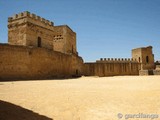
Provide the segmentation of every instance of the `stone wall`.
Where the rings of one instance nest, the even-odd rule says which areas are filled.
[[[87,76],[109,76],[126,75],[139,75],[140,65],[139,63],[131,59],[115,59],[117,60],[110,58],[112,59],[97,60],[97,62],[93,63],[85,63],[84,70],[85,72],[83,73]]]
[[[23,79],[45,79],[62,78],[66,78],[74,76],[80,76],[84,73],[82,73],[83,69],[83,62],[82,58],[75,55],[68,55],[58,52],[43,48],[30,47],[20,46],[15,46],[4,44],[0,44],[0,79],[3,80]]]
[[[155,62],[156,70],[160,70],[160,61],[157,61]]]
[[[158,70],[153,70],[153,75],[160,75],[160,69]]]
[[[156,70],[160,70],[160,65],[156,65]]]
[[[139,75],[143,76],[154,75],[160,75],[160,70],[140,70],[139,73]]]
[[[54,35],[53,47],[55,51],[57,51],[67,54],[77,54],[76,39],[76,33],[71,30],[71,28],[70,28],[66,25],[63,25],[59,26],[55,26],[54,28],[55,32]]]
[[[152,48],[151,46],[133,49],[132,52],[132,59],[122,58],[123,59],[118,58],[112,59],[114,58],[106,58],[98,60],[93,63],[87,63],[83,64],[82,58],[78,56],[77,48],[76,43],[76,34],[70,27],[66,25],[54,26],[53,22],[50,21],[29,12],[23,12],[8,18],[8,45],[0,44],[0,79],[45,79],[60,78],[85,75],[90,76],[104,76],[127,75],[139,75],[139,70],[151,70],[155,69],[154,59],[154,55],[152,53]],[[151,74],[147,71],[140,71],[140,74]],[[159,71],[152,71],[156,74],[159,74]]]

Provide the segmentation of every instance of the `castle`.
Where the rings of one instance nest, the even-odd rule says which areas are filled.
[[[154,62],[154,56],[152,53],[152,47],[150,46],[141,48],[133,49],[132,52],[132,58],[125,58],[121,59],[117,58],[113,59],[114,58],[102,58],[92,63],[84,63],[82,58],[78,54],[76,44],[76,34],[69,26],[65,25],[58,26],[54,26],[54,23],[29,12],[26,11],[13,16],[8,18],[8,44],[0,44],[0,80],[23,79],[42,79],[65,78],[76,77],[84,75],[87,76],[104,76],[127,75],[147,75],[152,73],[153,74],[160,74],[159,70],[155,69],[156,66]]]

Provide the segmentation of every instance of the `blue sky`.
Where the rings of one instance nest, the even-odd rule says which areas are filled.
[[[8,38],[7,25],[7,18],[17,13],[25,11],[29,11],[54,22],[55,25],[59,25],[66,24],[70,26],[77,34],[77,44],[79,55],[83,57],[84,61],[94,61],[100,58],[131,58],[131,49],[134,48],[148,46],[150,45],[153,46],[153,51],[155,55],[155,60],[160,60],[160,0],[0,0],[0,42],[2,43],[7,42]]]

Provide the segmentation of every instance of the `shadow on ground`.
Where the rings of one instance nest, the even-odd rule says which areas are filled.
[[[21,107],[8,102],[7,102],[0,100],[0,120],[54,120],[52,119],[42,115],[39,115],[39,114],[27,109]]]
[[[0,82],[8,82],[21,81],[38,81],[51,80],[64,80],[71,79],[69,80],[74,79],[76,79],[82,77],[80,76],[76,76],[72,75],[72,77],[64,77],[66,76],[60,77],[47,78],[43,78],[31,79],[27,78],[29,79],[25,78],[14,78],[16,79],[12,78],[7,78],[9,79],[5,78],[1,78],[0,76]],[[2,85],[1,83],[0,85]]]

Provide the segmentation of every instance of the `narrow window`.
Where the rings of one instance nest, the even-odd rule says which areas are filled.
[[[37,43],[38,47],[41,47],[41,38],[39,36],[38,39]]]
[[[149,63],[149,58],[150,57],[146,56],[146,63]]]
[[[140,62],[140,56],[139,58],[139,64]]]

